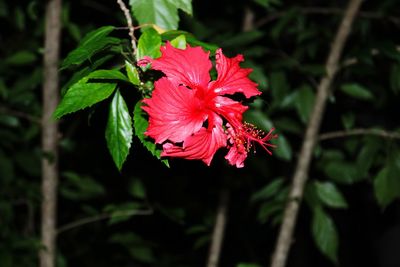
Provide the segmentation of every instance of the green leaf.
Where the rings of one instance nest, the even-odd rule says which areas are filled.
[[[93,178],[68,171],[62,173],[63,180],[60,186],[60,192],[63,197],[70,200],[80,201],[90,199],[104,194],[105,190],[103,186],[95,180]]]
[[[326,175],[333,180],[339,183],[348,184],[352,184],[359,181],[363,178],[359,173],[356,165],[347,162],[341,161],[330,161],[332,162],[327,162],[325,166],[323,167]]]
[[[168,0],[172,3],[178,8],[182,10],[187,13],[187,14],[192,15],[192,0]]]
[[[178,36],[172,40],[171,41],[171,45],[176,48],[183,49],[187,48],[186,47],[187,41],[186,43],[186,38],[184,34],[182,34]]]
[[[279,177],[273,180],[273,181],[262,188],[256,192],[252,194],[250,201],[253,202],[259,201],[260,200],[264,200],[274,196],[278,191],[282,188],[284,181],[282,177]]]
[[[137,60],[141,60],[144,56],[148,56],[152,58],[157,58],[161,55],[160,48],[162,39],[158,32],[152,28],[149,28],[145,30],[141,36],[138,41],[137,54]]]
[[[139,0],[130,0],[130,4],[134,15],[141,25],[148,24],[154,24],[158,26],[165,30],[174,30],[178,28],[179,17],[178,16],[178,9],[181,9],[185,12],[191,15],[192,13],[192,9],[191,0],[145,0],[147,1]]]
[[[307,123],[312,111],[314,106],[315,96],[315,95],[311,87],[307,85],[303,85],[299,90],[297,96],[296,102],[295,103],[297,111],[303,123]]]
[[[130,62],[126,61],[125,62],[126,70],[128,77],[129,81],[133,84],[135,85],[139,85],[140,83],[140,79],[138,71],[135,66],[133,66]]]
[[[256,109],[252,109],[244,113],[244,119],[245,121],[255,125],[257,127],[267,132],[274,127],[272,122],[266,114],[260,110]]]
[[[133,202],[127,202],[129,203],[118,204],[117,206],[113,205],[107,206],[105,209],[106,211],[111,213],[111,216],[108,222],[109,226],[110,225],[126,221],[130,219],[132,217],[138,214],[138,212],[142,210],[143,209],[143,205],[139,203]]]
[[[341,116],[341,120],[343,125],[346,130],[351,129],[354,125],[355,121],[355,117],[354,113],[346,113]]]
[[[273,153],[279,158],[286,161],[290,161],[292,158],[292,149],[290,144],[285,137],[281,134],[279,134],[276,143],[277,147],[274,151]]]
[[[64,69],[72,65],[80,65],[85,61],[90,59],[93,55],[111,45],[116,44],[120,42],[118,38],[108,37],[108,35],[114,30],[114,26],[105,26],[98,29],[87,34],[76,49],[70,52],[64,60],[60,69]]]
[[[61,95],[63,96],[67,90],[69,88],[80,80],[88,75],[95,70],[100,66],[109,60],[114,56],[111,55],[105,55],[105,56],[98,59],[91,63],[90,65],[80,69],[79,71],[75,71],[73,75],[66,84],[62,87],[61,91]]]
[[[394,155],[392,155],[385,167],[382,169],[380,171],[374,180],[374,190],[376,198],[380,206],[384,208],[394,200],[400,197],[400,181],[399,177],[400,169],[400,165],[399,152]],[[396,159],[395,155],[397,155]]]
[[[177,30],[171,30],[163,33],[161,35],[163,41],[172,40],[180,35],[185,35],[186,40],[189,45],[194,46],[200,46],[206,50],[211,51],[213,54],[217,50],[219,46],[212,44],[200,41],[193,36],[192,34],[185,31]]]
[[[58,106],[55,111],[53,115],[57,119],[69,113],[72,113],[90,106],[99,102],[109,97],[114,91],[117,85],[113,83],[87,83],[88,79],[89,78],[85,77],[71,87],[66,93]]]
[[[377,155],[378,150],[381,146],[381,142],[378,138],[370,137],[365,143],[357,157],[356,163],[357,162],[358,171],[362,176],[366,176],[374,161]]]
[[[266,223],[272,216],[280,216],[284,206],[284,203],[276,201],[270,201],[263,203],[260,208],[257,215],[257,220],[262,224]]]
[[[374,97],[371,92],[362,86],[358,84],[345,84],[340,87],[341,91],[348,95],[357,99],[364,100],[369,100],[373,98]]]
[[[15,53],[9,57],[4,60],[5,65],[6,64],[18,66],[23,65],[27,65],[31,64],[36,61],[37,57],[35,54],[29,51],[24,50]]]
[[[392,91],[396,94],[398,94],[400,91],[400,64],[397,63],[392,65],[390,71],[390,86]]]
[[[133,131],[132,126],[132,120],[125,102],[118,89],[117,90],[111,103],[107,125],[105,134],[106,134],[107,145],[116,166],[120,170],[128,155],[132,140]]]
[[[135,197],[140,199],[144,199],[146,196],[146,192],[145,188],[143,184],[139,179],[135,178],[132,183],[130,189],[130,194]]]
[[[348,206],[346,200],[336,186],[336,185],[330,182],[320,182],[316,181],[315,184],[316,191],[319,198],[322,202],[323,203],[329,207],[334,208],[347,208]]]
[[[284,72],[274,72],[269,75],[269,76],[271,92],[273,98],[275,102],[279,103],[283,102],[282,101],[288,94],[290,87],[288,80]]]
[[[135,134],[150,153],[158,159],[161,159],[161,153],[162,149],[158,148],[154,142],[154,140],[149,140],[144,134],[148,126],[148,121],[146,120],[144,112],[141,107],[142,105],[141,101],[138,101],[134,109],[134,124]],[[164,159],[165,160],[161,160],[168,168],[169,166],[168,160]]]
[[[90,73],[87,77],[87,78],[94,79],[116,80],[126,81],[129,82],[128,78],[122,73],[118,70],[113,69],[109,70],[97,70]]]
[[[336,228],[333,221],[329,215],[324,212],[322,208],[317,208],[313,210],[312,228],[312,232],[315,244],[316,244],[318,249],[327,257],[334,263],[337,264],[338,236]]]

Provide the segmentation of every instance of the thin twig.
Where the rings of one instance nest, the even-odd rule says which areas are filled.
[[[220,193],[219,205],[217,209],[216,220],[214,226],[209,252],[208,256],[207,267],[218,267],[221,251],[227,219],[227,214],[229,202],[229,194],[226,189],[222,189]]]
[[[21,118],[37,124],[41,124],[41,120],[40,118],[21,111],[10,109],[6,107],[2,106],[0,106],[0,113],[6,114]]]
[[[372,135],[384,138],[391,139],[400,139],[400,133],[396,132],[390,132],[385,130],[379,129],[373,129],[357,128],[359,129],[354,129],[342,131],[337,131],[320,134],[318,139],[321,141],[338,138],[342,138],[350,136],[367,135]]]
[[[314,7],[306,7],[300,8],[296,9],[301,13],[305,15],[329,15],[342,16],[344,12],[342,9],[338,8]],[[400,18],[395,16],[387,16],[379,13],[373,12],[362,11],[357,14],[357,17],[361,18],[370,19],[383,19],[388,20],[392,22],[397,25],[400,25]],[[280,12],[276,12],[272,14],[261,19],[255,23],[255,28],[261,27],[286,15],[288,11],[282,11]]]
[[[114,213],[104,213],[93,216],[80,219],[64,225],[58,228],[57,233],[58,235],[64,232],[81,226],[87,224],[92,223],[111,218],[112,217],[121,217],[139,215],[149,215],[153,214],[153,210],[151,209],[147,209],[149,210],[135,210],[121,211],[116,214]]]
[[[134,28],[131,15],[129,10],[126,6],[124,2],[121,0],[117,0],[117,2],[123,12],[127,22],[129,31],[129,35],[131,39],[131,44],[133,52],[134,55],[136,52],[136,39],[134,35],[135,28]]]
[[[316,98],[311,117],[308,123],[305,136],[292,180],[290,191],[288,197],[278,238],[271,262],[271,267],[284,267],[286,263],[298,214],[300,203],[303,196],[304,189],[315,144],[318,138],[317,134],[319,130],[327,99],[329,94],[329,90],[333,80],[339,68],[339,59],[348,36],[355,16],[361,4],[362,0],[351,0],[346,10],[333,42],[331,48],[326,64],[326,75],[321,80],[319,84]]]

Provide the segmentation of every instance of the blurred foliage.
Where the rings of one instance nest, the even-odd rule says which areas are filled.
[[[262,97],[252,102],[245,119],[267,131],[274,126],[280,135],[272,158],[261,150],[249,156],[245,169],[236,170],[226,165],[218,152],[209,169],[200,162],[174,160],[161,162],[150,155],[160,153],[143,135],[145,127],[135,104],[152,90],[152,84],[144,69],[136,68],[125,25],[125,19],[117,4],[109,1],[64,1],[62,20],[63,24],[61,83],[65,103],[60,106],[55,115],[59,116],[82,109],[80,113],[64,116],[61,121],[59,212],[58,266],[204,266],[211,236],[219,191],[227,187],[231,195],[229,218],[220,266],[254,267],[267,265],[281,220],[290,181],[306,125],[312,111],[316,87],[324,72],[324,63],[341,16],[345,1],[297,1],[259,0],[236,2],[226,0],[212,1],[193,1],[193,11],[188,1],[131,1],[136,18],[135,25],[147,23],[156,24],[163,29],[148,27],[134,33],[139,39],[137,57],[157,54],[161,43],[169,39],[174,46],[199,45],[213,53],[220,46],[230,57],[242,52],[245,58],[243,66],[253,68],[251,76],[263,92]],[[377,135],[350,136],[320,140],[316,147],[295,238],[288,266],[398,266],[399,256],[391,248],[400,246],[400,237],[387,234],[400,226],[400,155],[399,140]],[[0,69],[0,266],[36,266],[39,248],[40,178],[40,132],[44,4],[39,1],[0,1],[0,52],[2,56]],[[399,17],[400,3],[394,0],[365,2],[355,22],[352,33],[343,53],[341,68],[332,88],[321,132],[344,131],[362,128],[399,132],[398,108],[400,87]],[[247,31],[242,31],[246,9],[254,16],[254,22]],[[161,8],[145,17],[140,9],[149,10],[151,2]],[[132,124],[114,123],[118,117],[127,119],[136,118]],[[134,130],[137,137],[119,134],[121,129],[130,132]],[[86,88],[97,89],[102,94],[87,94]],[[110,154],[106,148],[124,145]],[[161,23],[156,18],[161,15],[167,19]]]

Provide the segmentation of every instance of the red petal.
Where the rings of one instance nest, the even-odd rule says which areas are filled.
[[[164,144],[163,149],[162,156],[177,157],[188,159],[198,159],[203,161],[209,166],[214,155],[219,148],[226,146],[226,136],[221,126],[216,126],[210,131],[203,127],[197,132],[193,135],[187,138],[184,142],[182,147],[176,146],[170,143]]]
[[[243,113],[248,109],[248,107],[243,105],[240,103],[229,98],[221,96],[216,96],[215,99],[216,113],[220,114],[226,118],[231,124],[237,122],[241,122],[242,120]]]
[[[195,92],[183,86],[174,85],[171,81],[166,78],[162,78],[155,82],[155,90],[154,90],[151,98],[142,100],[147,105],[142,108],[149,114],[149,126],[146,132],[147,135],[155,139],[156,143],[162,143],[166,140],[169,140],[173,142],[183,142],[187,137],[200,130],[204,121],[207,119],[207,113],[205,112],[199,99],[195,97]]]
[[[225,157],[231,165],[236,165],[237,168],[241,168],[244,167],[244,160],[245,160],[247,156],[247,152],[246,151],[240,152],[238,151],[236,146],[235,145],[231,147],[228,153]]]
[[[249,73],[251,73],[252,69],[243,69],[238,64],[244,60],[242,55],[238,55],[233,58],[228,58],[223,54],[221,49],[218,49],[216,53],[216,68],[218,73],[218,77],[216,81],[210,83],[209,88],[210,88],[220,95],[238,93],[242,93],[248,98],[254,96],[262,93],[257,89],[257,84],[252,81],[248,78]]]
[[[200,86],[206,88],[208,83],[210,80],[209,72],[212,66],[209,57],[209,52],[205,52],[201,47],[190,47],[188,44],[185,50],[174,48],[168,41],[166,45],[161,47],[162,56],[157,59],[153,59],[145,58],[152,64],[152,68],[164,72],[169,79],[178,84],[183,84],[193,88]]]

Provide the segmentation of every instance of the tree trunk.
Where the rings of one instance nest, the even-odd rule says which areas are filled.
[[[298,212],[303,195],[304,190],[315,144],[318,137],[318,133],[329,92],[330,87],[338,70],[339,60],[345,43],[349,35],[354,18],[363,0],[351,0],[349,3],[341,23],[338,29],[334,40],[326,63],[326,75],[321,80],[317,89],[317,94],[312,114],[307,126],[306,133],[303,142],[301,150],[293,177],[287,203],[285,209],[283,219],[271,264],[271,267],[285,267],[292,239],[293,233],[297,218]]]
[[[56,121],[51,117],[59,101],[59,81],[58,72],[60,44],[61,26],[61,12],[62,4],[61,0],[49,0],[46,5],[45,22],[44,65],[43,100],[42,127],[42,149],[43,153],[42,164],[42,203],[41,226],[41,240],[44,247],[39,254],[40,267],[54,267],[56,254],[56,224],[57,202],[58,166],[58,126]]]

